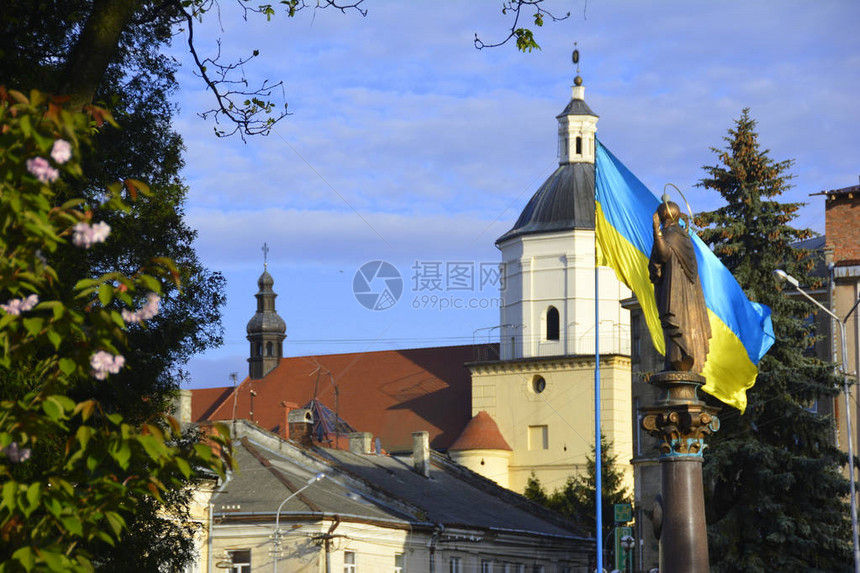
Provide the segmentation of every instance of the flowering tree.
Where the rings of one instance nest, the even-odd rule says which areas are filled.
[[[80,249],[96,249],[110,238],[110,226],[93,218],[93,212],[83,199],[73,199],[56,206],[57,193],[71,180],[83,176],[80,161],[92,134],[112,119],[107,111],[90,105],[81,113],[68,112],[60,102],[34,91],[29,96],[0,88],[0,302],[0,367],[10,373],[22,373],[14,399],[4,400],[0,405],[0,571],[92,571],[86,546],[96,541],[115,545],[122,537],[126,522],[139,500],[154,498],[192,476],[198,467],[223,474],[230,461],[226,428],[216,428],[209,444],[182,442],[178,422],[166,416],[133,426],[92,399],[73,400],[68,393],[80,379],[91,378],[105,385],[126,365],[122,350],[128,324],[142,325],[157,314],[164,281],[178,282],[179,274],[170,259],[156,258],[129,276],[114,271],[93,277],[81,277],[75,285],[62,284],[48,257],[66,242]],[[113,183],[105,191],[99,211],[127,212],[127,202],[150,191],[144,183],[129,179]]]

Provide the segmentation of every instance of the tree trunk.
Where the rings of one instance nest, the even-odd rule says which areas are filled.
[[[78,109],[92,102],[94,95],[117,48],[122,33],[131,20],[134,13],[141,4],[141,0],[94,0],[92,10],[87,19],[77,43],[72,49],[57,86],[58,94],[69,96],[71,109]]]

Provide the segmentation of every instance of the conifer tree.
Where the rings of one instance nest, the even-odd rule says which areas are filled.
[[[572,521],[585,527],[590,531],[595,531],[596,525],[596,464],[595,449],[592,444],[591,455],[587,457],[586,473],[568,476],[563,487],[547,494],[538,478],[533,473],[529,478],[524,496],[560,513]],[[629,493],[622,485],[623,475],[617,465],[617,456],[612,453],[612,443],[607,440],[605,436],[601,436],[602,459],[601,476],[603,527],[600,537],[601,544],[605,544],[606,539],[611,533],[614,526],[612,519],[615,504],[632,503]]]
[[[833,444],[833,419],[817,412],[816,405],[837,396],[840,382],[833,364],[816,359],[807,351],[815,340],[814,325],[806,321],[814,309],[804,301],[789,297],[771,274],[780,267],[810,287],[819,285],[810,274],[816,261],[815,253],[797,247],[797,242],[812,236],[812,231],[791,226],[801,203],[781,203],[778,198],[790,188],[792,160],[774,161],[759,146],[756,124],[746,108],[726,138],[726,149],[714,149],[720,164],[704,167],[706,174],[698,186],[719,193],[727,203],[721,208],[695,216],[702,237],[734,275],[750,299],[771,307],[776,342],[760,363],[756,384],[748,393],[748,407],[744,414],[723,405],[721,430],[710,439],[704,469],[709,542],[712,571],[846,571],[851,561],[850,524],[847,502],[848,485],[840,470],[848,458]]]

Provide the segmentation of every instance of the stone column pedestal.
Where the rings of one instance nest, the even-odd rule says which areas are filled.
[[[662,397],[652,406],[644,408],[643,428],[661,441],[662,494],[655,505],[654,525],[660,544],[660,573],[705,573],[709,571],[707,538],[702,480],[702,458],[705,436],[719,429],[718,408],[710,407],[698,398],[697,390],[705,381],[704,377],[690,372],[658,372],[649,381],[663,391]]]

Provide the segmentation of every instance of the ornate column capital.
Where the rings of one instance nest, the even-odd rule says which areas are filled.
[[[642,421],[642,427],[661,441],[661,456],[665,458],[680,457],[691,458],[701,458],[705,447],[704,438],[719,429],[719,419],[716,415],[720,408],[710,407],[698,398],[697,390],[704,382],[704,377],[688,372],[661,372],[653,376],[649,382],[660,388],[665,394],[654,406],[644,408],[645,415]]]

